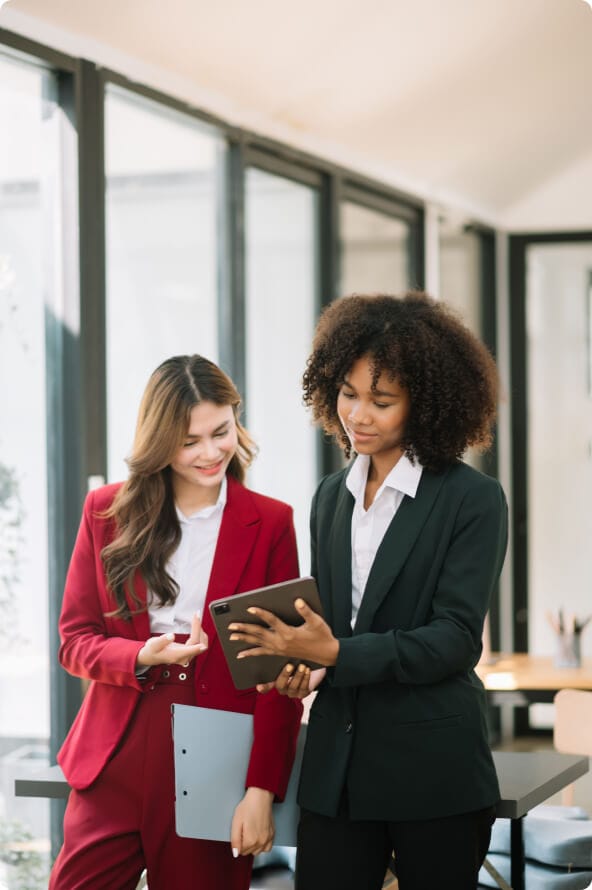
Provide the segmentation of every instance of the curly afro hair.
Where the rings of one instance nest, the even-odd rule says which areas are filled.
[[[304,403],[312,408],[314,419],[321,424],[326,432],[333,435],[349,458],[351,446],[337,415],[337,395],[344,378],[356,360],[363,356],[370,357],[375,385],[383,372],[408,390],[411,406],[402,447],[413,462],[416,458],[426,469],[439,470],[459,460],[469,446],[473,445],[485,450],[491,443],[497,404],[498,376],[494,361],[487,349],[445,305],[420,292],[410,292],[400,297],[388,295],[353,295],[336,300],[324,310],[317,325],[311,354],[303,377]]]

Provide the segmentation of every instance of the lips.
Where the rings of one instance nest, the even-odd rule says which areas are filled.
[[[206,467],[200,466],[195,467],[200,473],[211,476],[215,475],[219,472],[223,465],[223,460],[221,460],[217,463]]]
[[[355,430],[350,428],[349,431],[353,439],[354,439],[360,442],[370,441],[376,438],[376,434],[365,433],[360,431]]]

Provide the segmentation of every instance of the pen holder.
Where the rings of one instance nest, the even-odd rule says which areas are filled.
[[[554,663],[557,668],[577,668],[581,667],[581,643],[580,634],[576,632],[572,633],[563,632],[556,635],[556,649]]]

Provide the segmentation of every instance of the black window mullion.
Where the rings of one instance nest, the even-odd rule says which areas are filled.
[[[82,480],[85,485],[89,476],[106,477],[107,459],[106,380],[106,295],[105,214],[104,113],[104,81],[94,63],[81,61],[76,93],[76,117],[78,126],[79,168],[80,299],[81,303],[80,342],[81,374],[81,394]]]
[[[246,314],[245,301],[246,297],[245,268],[245,169],[244,146],[240,140],[231,140],[228,144],[225,157],[225,181],[221,190],[221,208],[220,225],[221,241],[219,275],[219,304],[218,320],[220,365],[233,379],[240,393],[246,398]],[[245,405],[244,417],[245,421],[248,406]]]

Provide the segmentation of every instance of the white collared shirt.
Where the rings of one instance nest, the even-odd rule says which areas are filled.
[[[203,612],[217,541],[227,496],[227,480],[224,476],[216,504],[206,507],[189,516],[185,516],[177,507],[176,509],[181,528],[181,538],[178,546],[167,564],[167,571],[180,587],[175,603],[159,606],[148,593],[150,629],[152,633],[190,633],[192,618],[196,611]]]
[[[352,572],[352,612],[351,625],[354,626],[372,565],[385,533],[402,502],[404,496],[415,497],[423,469],[417,461],[413,465],[406,455],[401,456],[378,490],[368,510],[364,508],[365,491],[370,461],[368,455],[358,455],[346,478],[346,486],[355,498],[351,526]]]

